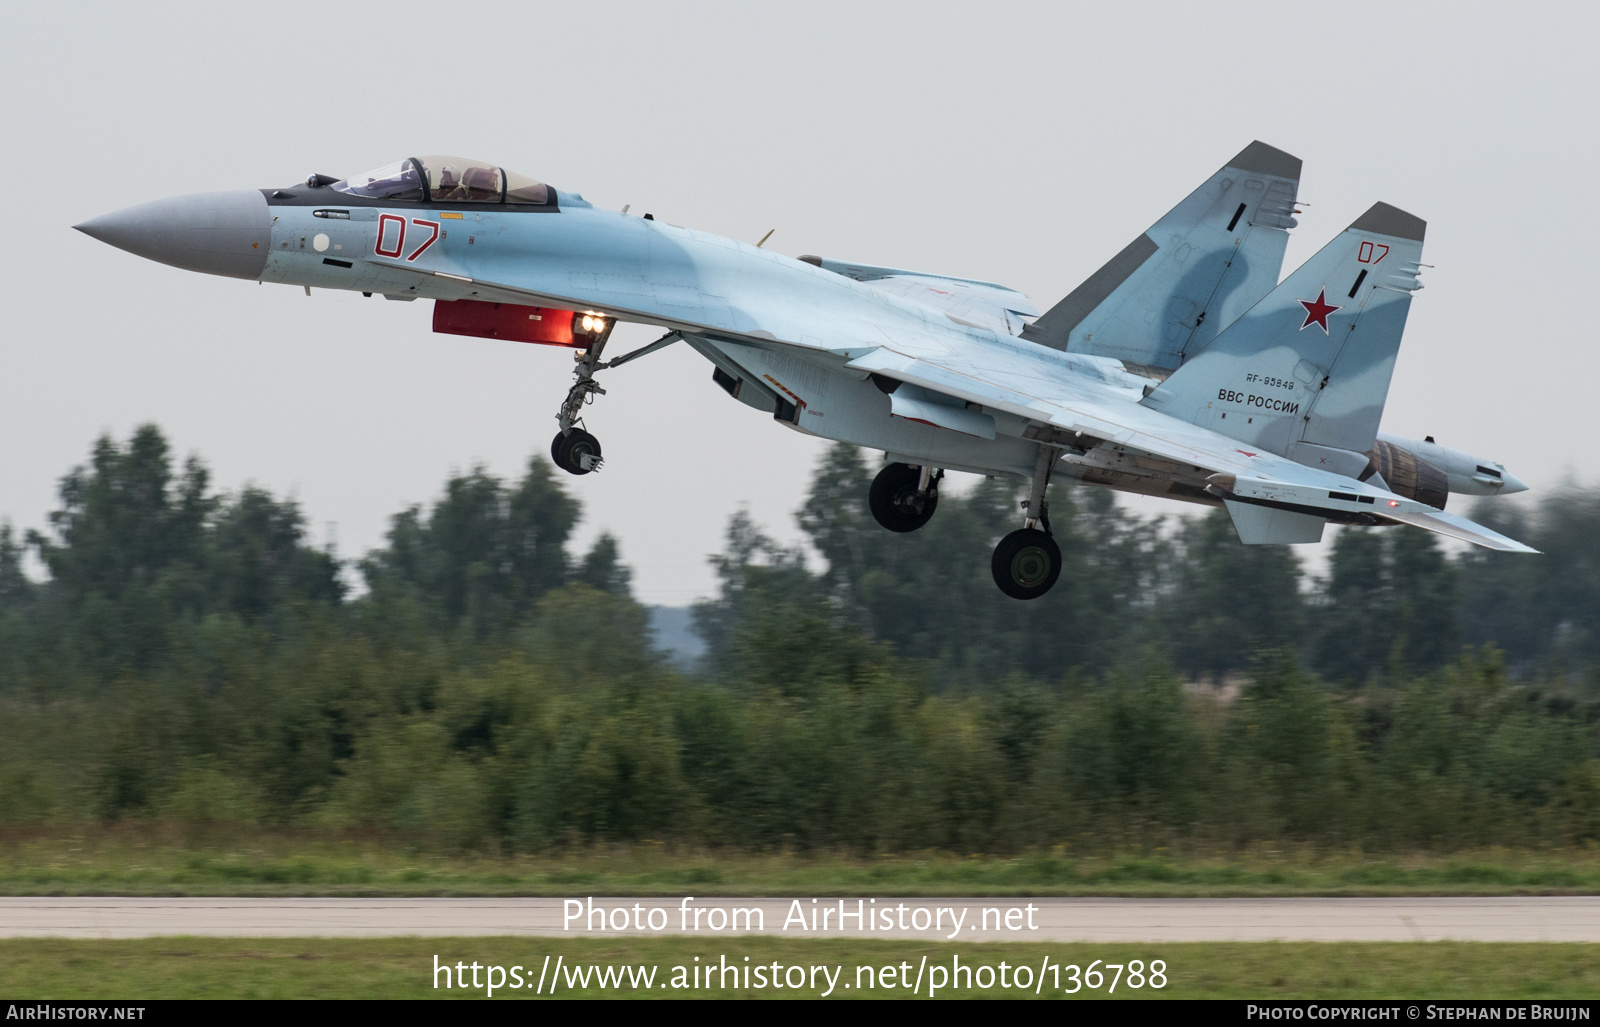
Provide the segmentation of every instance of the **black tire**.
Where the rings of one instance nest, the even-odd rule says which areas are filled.
[[[937,492],[932,489],[926,497],[919,499],[916,494],[921,472],[920,468],[901,463],[894,463],[883,468],[875,478],[869,490],[869,507],[876,521],[887,530],[899,533],[915,531],[928,523],[937,508]]]
[[[559,468],[575,475],[587,474],[599,467],[602,459],[601,447],[597,439],[587,432],[580,429],[574,429],[568,433],[557,435],[552,443],[552,459]],[[592,457],[586,467],[584,461],[585,457]]]
[[[1023,528],[1008,534],[997,545],[992,558],[992,573],[997,586],[1007,595],[1018,600],[1030,600],[1042,596],[1054,586],[1060,576],[1062,560],[1059,548],[1051,536],[1040,530]]]

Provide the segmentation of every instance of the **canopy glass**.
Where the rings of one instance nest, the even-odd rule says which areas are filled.
[[[406,159],[334,184],[330,188],[347,194],[377,199],[423,201],[443,205],[490,203],[544,205],[550,202],[550,187],[535,180],[477,160],[439,155]]]

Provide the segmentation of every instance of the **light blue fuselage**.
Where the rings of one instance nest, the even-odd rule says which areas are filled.
[[[1426,221],[1379,201],[1285,280],[1278,277],[1296,205],[1300,159],[1256,140],[1041,316],[1026,295],[993,283],[808,256],[797,259],[704,232],[596,209],[581,198],[486,162],[440,155],[409,158],[344,180],[318,174],[285,189],[196,194],[127,208],[74,226],[94,238],[156,261],[209,274],[436,302],[433,327],[441,332],[574,346],[581,350],[551,448],[555,464],[577,475],[600,466],[599,442],[582,422],[585,403],[601,390],[593,375],[680,338],[715,365],[714,380],[729,394],[799,431],[883,451],[892,464],[876,477],[871,498],[873,516],[889,531],[916,531],[932,513],[939,468],[1030,479],[1024,526],[996,546],[996,584],[1018,599],[1040,596],[1056,579],[1043,497],[1052,473],[1118,490],[1227,507],[1242,542],[1263,544],[1317,542],[1326,524],[1408,524],[1502,551],[1528,551],[1527,546],[1443,510],[1449,492],[1508,494],[1526,488],[1499,464],[1426,441],[1381,436],[1378,430],[1412,294],[1418,289]],[[656,325],[669,332],[657,343],[621,358],[602,352],[617,320]],[[635,396],[676,420],[683,403],[641,385]]]
[[[1023,419],[1000,411],[980,410],[994,420],[992,440],[891,414],[891,400],[861,372],[845,368],[848,360],[892,343],[898,330],[939,338],[952,347],[1003,346],[1038,363],[1041,375],[1076,377],[1086,388],[1135,402],[1145,381],[1124,372],[1116,361],[1049,350],[996,329],[957,323],[938,311],[818,266],[713,234],[598,209],[563,194],[559,212],[488,211],[340,206],[337,194],[328,195],[326,207],[272,205],[271,253],[259,278],[264,282],[380,293],[396,299],[480,300],[576,309],[683,331],[688,342],[727,374],[744,381],[738,398],[770,414],[780,394],[798,403],[797,430],[884,451],[896,460],[986,473],[1031,474],[1036,446],[1022,439]],[[377,255],[379,219],[385,219],[383,248],[400,256]],[[350,220],[317,217],[324,209],[349,210]],[[408,259],[431,235],[438,224],[440,237]],[[407,225],[403,242],[396,227],[402,217]]]

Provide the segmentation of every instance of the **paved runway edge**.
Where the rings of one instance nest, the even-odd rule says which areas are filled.
[[[837,937],[985,942],[1012,941],[1088,942],[1373,941],[1600,942],[1600,896],[1514,897],[1429,898],[1250,898],[1206,899],[1084,898],[797,899],[573,897],[582,904],[581,917],[561,898],[198,898],[0,897],[0,937],[127,938],[183,935],[246,937],[524,936],[543,937],[688,935],[709,938],[754,934],[778,937]]]

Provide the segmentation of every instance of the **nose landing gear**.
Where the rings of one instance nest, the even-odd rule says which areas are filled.
[[[587,334],[588,346],[576,354],[575,380],[557,415],[560,430],[551,443],[551,457],[556,466],[575,475],[586,474],[599,469],[603,461],[601,448],[597,438],[580,427],[582,407],[606,392],[592,376],[603,367],[601,356],[616,321],[597,315],[586,314],[574,317],[574,334]]]
[[[1061,553],[1050,532],[1047,505],[1044,500],[1050,473],[1059,454],[1058,449],[1040,444],[1029,499],[1023,504],[1029,512],[1023,527],[1006,535],[995,548],[991,564],[992,575],[999,589],[1010,597],[1021,600],[1035,599],[1047,593],[1059,579],[1062,565]]]
[[[681,338],[676,331],[670,332],[653,342],[608,362],[600,359],[615,323],[608,315],[588,313],[574,317],[574,334],[588,339],[587,348],[576,353],[575,379],[557,415],[560,430],[551,443],[551,457],[556,466],[577,476],[599,470],[603,461],[601,447],[597,439],[582,427],[581,413],[584,406],[606,392],[593,377],[599,370],[616,367],[660,350]]]
[[[869,507],[874,518],[883,528],[898,533],[909,533],[927,524],[936,510],[938,498],[937,487],[944,471],[925,465],[919,467],[895,462],[883,468],[875,478],[869,491]]]
[[[551,457],[556,466],[572,474],[581,475],[599,469],[603,459],[600,445],[597,439],[585,430],[574,427],[566,434],[558,433],[551,443]]]

